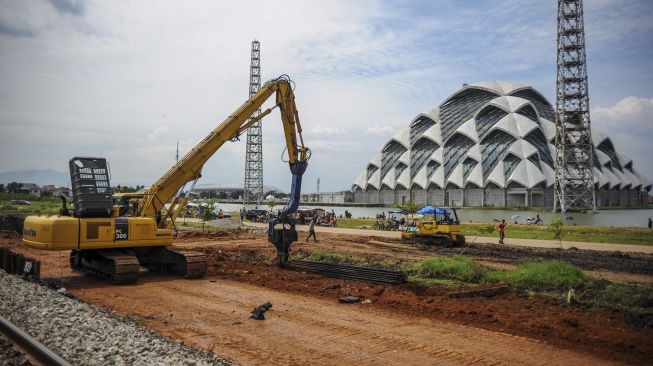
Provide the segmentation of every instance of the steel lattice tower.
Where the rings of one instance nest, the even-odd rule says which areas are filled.
[[[254,202],[258,204],[263,200],[263,167],[262,130],[261,121],[258,121],[248,128],[247,135],[246,151],[245,174],[243,200],[244,205]],[[249,93],[250,98],[259,90],[261,85],[260,70],[260,44],[258,40],[252,41],[250,70]],[[250,118],[256,117],[261,112],[259,108]]]
[[[593,164],[593,151],[590,124],[584,29],[582,0],[558,0],[558,7],[556,110],[556,158],[554,200],[554,211],[581,210],[595,210],[595,194],[592,170]]]

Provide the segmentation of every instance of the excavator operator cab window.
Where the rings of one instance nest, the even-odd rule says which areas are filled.
[[[118,216],[125,216],[129,217],[134,216],[138,216],[138,209],[140,202],[140,197],[114,197],[114,208],[118,208],[119,212]]]

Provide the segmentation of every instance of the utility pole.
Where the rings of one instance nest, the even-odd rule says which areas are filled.
[[[317,187],[316,202],[320,203],[320,179],[318,176],[317,181]]]
[[[177,140],[176,155],[176,161],[178,164],[179,160],[179,143]]]
[[[252,203],[260,204],[263,198],[263,160],[262,137],[262,132],[261,119],[248,128],[247,133],[244,188],[243,197],[243,206]],[[251,48],[250,77],[249,86],[249,96],[250,98],[259,91],[261,85],[260,70],[260,44],[258,40],[253,40]],[[250,118],[250,120],[260,114],[260,107]]]
[[[557,62],[556,107],[556,132],[555,145],[556,149],[554,199],[554,212],[571,210],[586,211],[595,211],[595,195],[593,173],[593,148],[591,136],[584,30],[582,0],[558,0]]]

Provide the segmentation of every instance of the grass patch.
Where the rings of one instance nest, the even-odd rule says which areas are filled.
[[[521,264],[513,270],[507,271],[492,270],[487,272],[485,280],[489,282],[501,282],[509,284],[517,288],[522,289],[541,291],[552,290],[562,290],[572,288],[583,288],[592,285],[592,279],[586,275],[578,268],[560,260],[548,260],[540,262],[530,262]]]
[[[645,286],[629,286],[618,284],[608,284],[604,290],[604,297],[607,301],[620,304],[623,306],[645,308],[653,308],[653,286],[649,285]]]
[[[415,282],[421,280],[445,280],[471,284],[490,283],[505,283],[519,289],[535,291],[564,290],[571,288],[584,288],[590,286],[593,282],[591,278],[583,273],[580,269],[565,262],[557,260],[550,260],[538,262],[529,262],[521,264],[512,270],[495,270],[486,268],[476,261],[462,255],[455,255],[451,257],[445,257],[433,258],[417,262],[412,267],[412,274]]]
[[[350,228],[359,229],[372,228],[376,220],[370,219],[348,218],[337,218],[337,227],[342,228]]]
[[[19,214],[28,215],[32,214],[51,215],[55,215],[59,214],[59,211],[62,206],[60,197],[37,197],[29,195],[21,194],[0,193],[0,213],[5,214]],[[24,200],[29,201],[32,205],[15,205],[11,204],[11,200]]]
[[[653,233],[647,229],[639,228],[602,227],[594,226],[578,226],[562,225],[562,241],[594,242],[599,243],[634,244],[639,245],[653,245]],[[506,238],[550,240],[556,240],[554,232],[548,225],[535,225],[509,224],[506,230]],[[487,224],[475,223],[461,223],[461,229],[464,235],[471,236],[489,236],[482,231]],[[494,235],[498,238],[498,234]]]
[[[421,261],[415,264],[416,276],[429,279],[443,279],[454,280],[467,283],[477,283],[484,282],[487,270],[476,261],[462,255],[455,255],[451,258],[434,258]]]
[[[605,308],[624,312],[630,316],[632,321],[636,324],[648,328],[653,328],[653,285],[631,284],[630,285],[610,283],[606,281],[597,281],[595,285],[580,293],[579,296],[580,305],[589,308]]]
[[[425,286],[430,286],[434,285],[443,286],[449,289],[456,289],[462,286],[464,283],[456,280],[448,279],[440,279],[426,278],[415,275],[411,275],[406,278],[409,283],[413,283]]]

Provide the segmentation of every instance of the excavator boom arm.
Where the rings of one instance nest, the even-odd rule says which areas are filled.
[[[301,134],[302,130],[294,98],[292,83],[287,76],[281,76],[264,84],[259,91],[244,103],[231,115],[225,120],[151,186],[143,200],[139,211],[141,217],[156,217],[164,207],[180,190],[186,183],[198,179],[201,175],[202,168],[207,161],[225,142],[233,140],[246,131],[248,127],[256,121],[248,120],[272,95],[276,93],[276,105],[260,114],[267,115],[273,109],[279,106],[291,170],[294,176],[294,167],[298,164],[304,167],[302,173],[310,156],[309,150],[304,146],[303,139]],[[158,227],[166,227],[166,222],[160,222]],[[165,217],[174,217],[171,213]]]

